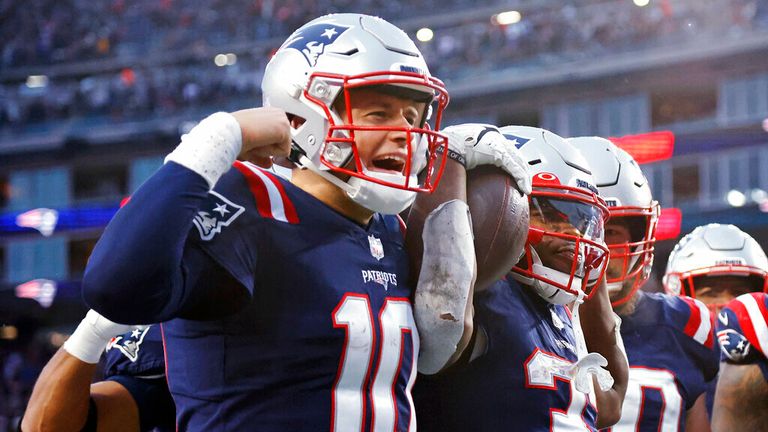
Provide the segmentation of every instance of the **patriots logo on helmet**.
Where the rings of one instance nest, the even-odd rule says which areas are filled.
[[[318,59],[324,52],[326,47],[334,43],[338,38],[342,34],[351,27],[327,23],[319,23],[299,30],[288,40],[284,43],[284,49],[294,49],[302,53],[310,66],[314,67],[317,63]]]
[[[749,355],[751,345],[745,337],[733,329],[726,329],[717,332],[717,335],[720,347],[724,354],[730,359],[737,362],[742,360]]]
[[[518,149],[519,149],[528,142],[530,141],[530,139],[521,137],[511,134],[506,133],[502,135],[514,145]]]
[[[209,198],[201,209],[197,213],[192,220],[198,231],[202,240],[211,240],[216,234],[221,232],[222,228],[230,225],[245,209],[241,206],[234,203],[215,191],[210,191]]]
[[[145,336],[149,330],[150,326],[143,329],[139,328],[134,328],[131,332],[112,338],[108,344],[106,350],[107,352],[114,348],[119,349],[131,362],[135,362],[137,360],[141,345]]]

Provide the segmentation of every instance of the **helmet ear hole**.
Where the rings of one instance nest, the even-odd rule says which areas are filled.
[[[292,129],[298,129],[306,123],[306,119],[300,116],[293,114],[288,113],[287,115]]]

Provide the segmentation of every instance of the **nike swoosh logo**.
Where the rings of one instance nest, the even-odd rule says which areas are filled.
[[[721,312],[719,315],[719,319],[726,327],[728,324],[728,316],[725,312]]]

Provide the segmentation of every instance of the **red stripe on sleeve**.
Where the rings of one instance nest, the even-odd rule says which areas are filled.
[[[715,323],[716,314],[712,313],[710,315],[710,330],[704,345],[708,348],[713,348],[714,346]]]
[[[295,207],[285,191],[283,186],[279,179],[275,177],[272,173],[266,170],[261,170],[261,172],[269,178],[273,183],[279,192],[283,203],[284,211],[287,221],[292,224],[297,224],[299,220]]]
[[[680,297],[689,307],[691,314],[688,320],[684,329],[684,333],[690,337],[693,338],[699,328],[701,324],[701,312],[698,307],[695,303],[693,299],[684,297]]]
[[[232,165],[243,174],[254,197],[258,212],[262,217],[274,219],[271,210],[271,204],[268,192],[265,185],[260,177],[254,173],[240,161],[237,161]]]
[[[762,352],[764,352],[760,345],[750,317],[745,305],[739,301],[732,301],[727,305],[735,314],[743,335],[744,335],[751,344]]]

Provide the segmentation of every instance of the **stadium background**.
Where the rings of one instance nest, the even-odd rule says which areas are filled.
[[[0,367],[0,432],[23,412],[28,394],[43,365],[86,311],[79,294],[79,282],[89,254],[106,222],[118,207],[160,164],[181,134],[210,112],[259,106],[261,73],[270,55],[292,30],[314,17],[329,12],[362,12],[382,16],[409,32],[423,51],[434,74],[445,81],[452,97],[446,124],[469,121],[540,126],[566,136],[595,135],[618,137],[665,130],[674,133],[674,153],[668,158],[669,133],[653,134],[622,141],[650,158],[643,168],[665,212],[653,278],[646,288],[658,291],[669,251],[681,235],[706,222],[734,223],[766,245],[768,229],[768,0],[534,0],[477,2],[470,0],[0,0]]]

